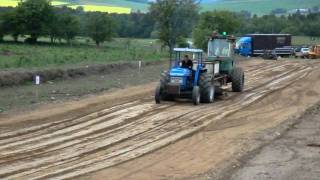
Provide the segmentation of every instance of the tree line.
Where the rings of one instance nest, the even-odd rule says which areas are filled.
[[[3,41],[4,36],[9,35],[13,37],[14,41],[17,41],[20,36],[27,37],[24,42],[31,43],[36,43],[39,37],[49,37],[52,43],[63,40],[66,40],[69,44],[77,36],[84,36],[89,37],[98,45],[116,36],[123,37],[150,38],[153,29],[154,21],[150,14],[146,14],[138,12],[130,14],[111,14],[100,12],[85,12],[81,6],[75,10],[65,6],[61,7],[55,7],[51,5],[50,0],[27,0],[19,3],[17,7],[13,8],[0,8],[0,41]]]
[[[150,11],[156,19],[156,25],[160,40],[171,49],[176,46],[183,46],[183,40],[189,37],[193,37],[194,45],[199,48],[206,49],[208,37],[215,31],[222,33],[224,32],[238,36],[251,33],[288,33],[294,35],[303,35],[315,37],[320,37],[320,13],[316,12],[305,15],[298,13],[285,16],[286,15],[277,16],[273,14],[261,16],[253,15],[246,11],[237,12],[223,11],[218,11],[200,12],[200,6],[199,1],[193,0],[156,0],[156,2],[151,4]]]
[[[22,2],[15,8],[0,8],[0,41],[7,35],[11,36],[17,41],[19,36],[29,37],[24,40],[29,43],[36,43],[39,37],[49,37],[52,43],[63,39],[70,43],[77,36],[85,36],[89,37],[98,45],[115,37],[138,38],[157,38],[161,40],[163,44],[171,49],[176,46],[187,46],[186,42],[187,38],[193,37],[194,44],[201,49],[206,47],[207,38],[213,31],[224,32],[240,36],[241,35],[251,33],[289,33],[293,35],[320,36],[320,13],[316,12],[305,15],[298,13],[278,16],[273,14],[261,16],[253,15],[246,11],[237,12],[223,11],[217,11],[201,12],[199,0],[157,0],[152,3],[148,13],[135,12],[130,14],[111,14],[99,12],[84,12],[83,8],[72,9],[67,7],[52,7],[49,0],[27,0]]]
[[[225,32],[239,36],[246,34],[257,33],[282,33],[291,34],[297,36],[301,36],[320,37],[320,13],[313,13],[306,15],[299,14],[299,13],[286,16],[266,15],[259,17],[257,15],[249,16],[247,12],[242,12],[238,13],[226,11],[214,11],[212,12],[205,12],[201,14],[199,20],[195,26],[193,33],[194,40],[197,46],[202,48],[206,47],[206,43],[204,39],[206,35],[208,36],[213,29],[219,32]]]

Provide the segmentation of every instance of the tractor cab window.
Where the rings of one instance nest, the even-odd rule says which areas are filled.
[[[223,39],[215,39],[209,43],[209,50],[208,48],[209,56],[212,57],[229,57],[230,55],[230,48],[231,48],[230,44],[227,40]]]

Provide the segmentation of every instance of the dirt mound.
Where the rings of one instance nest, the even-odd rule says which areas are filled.
[[[138,62],[128,62],[126,63],[107,64],[101,65],[95,65],[82,67],[63,69],[56,68],[43,70],[27,71],[22,70],[20,71],[6,71],[0,72],[0,87],[9,86],[19,85],[27,83],[32,82],[35,76],[38,75],[41,77],[41,81],[43,82],[60,79],[60,80],[80,77],[83,76],[101,74],[107,74],[111,73],[125,70],[130,68],[134,68],[138,69]],[[141,65],[146,66],[158,64],[164,62],[159,61],[155,62],[143,62]]]

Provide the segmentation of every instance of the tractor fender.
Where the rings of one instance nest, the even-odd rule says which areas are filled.
[[[193,86],[197,86],[198,84],[199,78],[201,73],[202,67],[200,63],[199,65],[198,63],[197,68],[194,79]]]

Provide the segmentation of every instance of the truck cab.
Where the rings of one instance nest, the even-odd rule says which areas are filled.
[[[236,52],[241,55],[244,56],[251,56],[252,54],[252,38],[250,37],[241,37],[237,43],[236,44]]]

